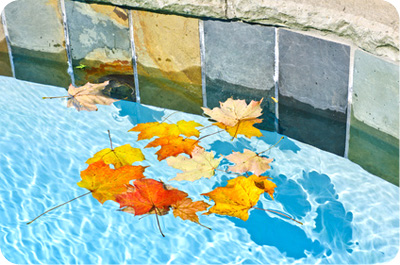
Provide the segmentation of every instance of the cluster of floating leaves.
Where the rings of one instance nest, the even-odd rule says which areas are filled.
[[[132,164],[146,160],[141,149],[135,148],[128,144],[113,148],[109,131],[111,148],[106,148],[99,151],[86,161],[88,168],[80,172],[81,180],[77,185],[90,191],[69,201],[69,202],[85,195],[90,194],[102,204],[108,200],[116,201],[120,206],[120,211],[138,215],[155,214],[160,232],[164,237],[159,224],[159,217],[167,214],[171,209],[174,216],[182,219],[191,221],[210,229],[199,222],[198,212],[204,212],[203,215],[215,214],[233,216],[246,221],[249,217],[249,210],[255,207],[259,200],[261,194],[266,193],[273,199],[276,184],[267,176],[261,176],[269,169],[273,159],[260,155],[265,152],[257,153],[247,149],[242,152],[234,152],[228,156],[216,158],[213,151],[206,151],[201,145],[201,140],[207,136],[200,137],[200,131],[196,128],[204,126],[196,122],[180,120],[174,124],[163,122],[150,122],[138,124],[128,131],[137,133],[137,141],[148,140],[148,144],[144,148],[160,147],[156,154],[159,161],[166,159],[167,164],[172,167],[181,170],[172,180],[179,181],[196,181],[202,178],[211,178],[215,175],[217,170],[232,174],[235,178],[230,179],[225,187],[218,187],[209,192],[200,194],[215,202],[213,206],[203,201],[193,201],[186,192],[177,189],[166,183],[145,176],[146,166]],[[212,109],[202,108],[205,114],[215,121],[213,125],[225,130],[233,139],[241,135],[249,138],[262,136],[261,131],[252,126],[263,121],[257,117],[262,115],[261,101],[251,101],[249,105],[243,100],[236,100],[229,98],[218,107]],[[78,110],[97,110],[96,104],[110,104],[116,100],[106,98],[101,91],[109,83],[105,82],[101,84],[92,84],[88,83],[82,87],[76,88],[72,86],[68,89],[68,106],[73,106]],[[226,159],[234,164],[227,171],[218,168],[222,159]],[[43,213],[28,223],[28,225],[44,214],[67,203],[66,202]],[[280,214],[300,223],[287,215],[271,210],[265,210]]]

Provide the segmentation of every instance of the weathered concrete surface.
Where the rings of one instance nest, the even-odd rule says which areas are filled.
[[[86,0],[86,2],[93,2],[133,7],[147,10],[169,12],[174,14],[178,14],[198,16],[221,18],[226,18],[226,0],[200,0],[202,1],[194,0],[160,0],[156,1],[152,0]]]
[[[333,34],[348,39],[361,48],[374,54],[387,57],[398,62],[399,46],[399,16],[395,8],[388,3],[382,0],[310,0],[259,0],[255,1],[249,0],[228,0],[228,18],[240,19],[246,21],[267,24],[279,25],[301,30],[310,30],[314,29],[319,31],[323,34]]]
[[[316,30],[323,34],[338,36],[351,41],[362,49],[377,55],[383,56],[395,61],[399,61],[399,16],[394,6],[383,0],[306,0],[207,0],[203,1],[193,0],[162,0],[158,1],[144,0],[87,0],[87,2],[99,2],[170,13],[203,17],[239,20],[270,25],[276,25],[301,30]]]

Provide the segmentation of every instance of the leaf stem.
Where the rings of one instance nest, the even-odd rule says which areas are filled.
[[[197,139],[197,142],[201,141],[200,140],[213,135],[224,131],[225,130],[222,130],[215,132],[201,137]]]
[[[108,134],[110,142],[111,150],[115,150],[113,148],[112,141],[111,137],[110,130],[106,130],[108,131]]]
[[[302,225],[303,225],[303,223],[287,215],[277,211],[266,209],[256,207],[252,207],[252,208],[260,210],[272,212],[286,217]]]
[[[28,225],[30,224],[40,217],[49,212],[55,209],[71,202],[79,198],[87,195],[91,193],[91,190],[90,192],[83,194],[68,201],[54,207],[44,212],[26,224]]]
[[[205,126],[197,130],[200,131],[207,128],[214,126],[212,123],[211,125]]]
[[[239,128],[241,120],[239,120],[237,124],[236,130],[234,135],[231,140],[232,142],[235,138],[236,136],[237,138],[237,135]]]
[[[195,222],[201,226],[210,230],[213,230],[211,228],[204,225],[198,222]]]
[[[241,176],[242,174],[234,172],[229,171],[216,168],[215,169],[215,170],[227,173],[228,174],[232,174],[236,175]]]
[[[169,117],[178,112],[180,111],[175,111],[169,114],[169,115],[164,118],[163,119],[160,123],[162,123],[166,121]]]
[[[159,220],[157,211],[158,209],[158,208],[154,206],[156,218],[157,224],[160,232],[163,237],[165,237],[165,236],[162,231],[161,228]]]
[[[49,97],[42,97],[42,99],[47,99],[62,98],[68,98],[66,97],[70,98],[72,96],[67,95],[69,96],[63,96]]]
[[[277,145],[283,138],[284,140],[284,136],[282,136],[275,144],[271,146],[267,149],[261,152],[257,153],[255,153],[259,156],[261,154],[266,152]]]

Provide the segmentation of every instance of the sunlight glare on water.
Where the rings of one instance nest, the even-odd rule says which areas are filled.
[[[163,181],[188,193],[193,200],[208,200],[200,194],[225,185],[232,176],[221,171],[210,179],[187,182],[170,181],[179,171],[168,166],[165,161],[159,162],[154,154],[155,148],[143,149],[148,141],[136,141],[138,133],[126,132],[138,123],[161,120],[173,111],[122,101],[117,102],[110,106],[100,106],[97,112],[78,112],[72,108],[66,108],[66,101],[61,99],[41,100],[45,96],[58,96],[67,94],[64,88],[40,85],[0,76],[1,135],[0,140],[0,246],[2,254],[11,262],[19,264],[194,264],[275,264],[356,263],[360,264],[385,262],[394,258],[399,248],[399,188],[365,171],[361,167],[345,159],[291,139],[287,137],[264,155],[275,159],[268,173],[276,184],[275,201],[262,194],[257,207],[285,212],[305,224],[301,225],[275,214],[253,209],[247,222],[233,217],[218,215],[200,215],[200,223],[212,228],[211,231],[191,222],[175,218],[172,213],[159,217],[165,238],[160,235],[154,215],[141,219],[131,214],[116,211],[120,206],[111,200],[102,205],[91,196],[86,196],[46,214],[29,226],[25,223],[48,209],[87,192],[75,184],[80,181],[80,171],[86,169],[85,161],[98,151],[110,147],[107,129],[111,131],[113,146],[119,146],[128,143],[143,150],[146,160],[139,164],[148,166],[144,176]],[[225,132],[202,139],[202,146],[221,155],[248,149],[258,152],[265,150],[279,140],[280,135],[263,131],[264,137],[248,139],[241,136],[233,142]],[[176,112],[167,121],[194,120],[206,126],[211,124],[205,117]],[[218,129],[212,127],[202,130],[202,135],[213,133]],[[228,162],[224,159],[222,165],[227,168]]]

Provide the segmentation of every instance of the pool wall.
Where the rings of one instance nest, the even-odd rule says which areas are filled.
[[[325,2],[311,0],[293,1],[238,1],[234,0],[182,1],[144,1],[112,0],[104,1],[40,0],[18,0],[7,5],[3,13],[0,28],[0,75],[13,76],[18,79],[45,84],[67,87],[70,83],[81,85],[87,82],[110,80],[110,95],[114,97],[196,114],[201,114],[200,106],[216,107],[228,97],[258,100],[264,98],[262,105],[264,111],[262,129],[278,132],[338,155],[347,157],[372,173],[399,186],[399,17],[395,8],[386,2],[376,0],[365,2],[360,0]],[[276,104],[271,97],[278,99]]]

